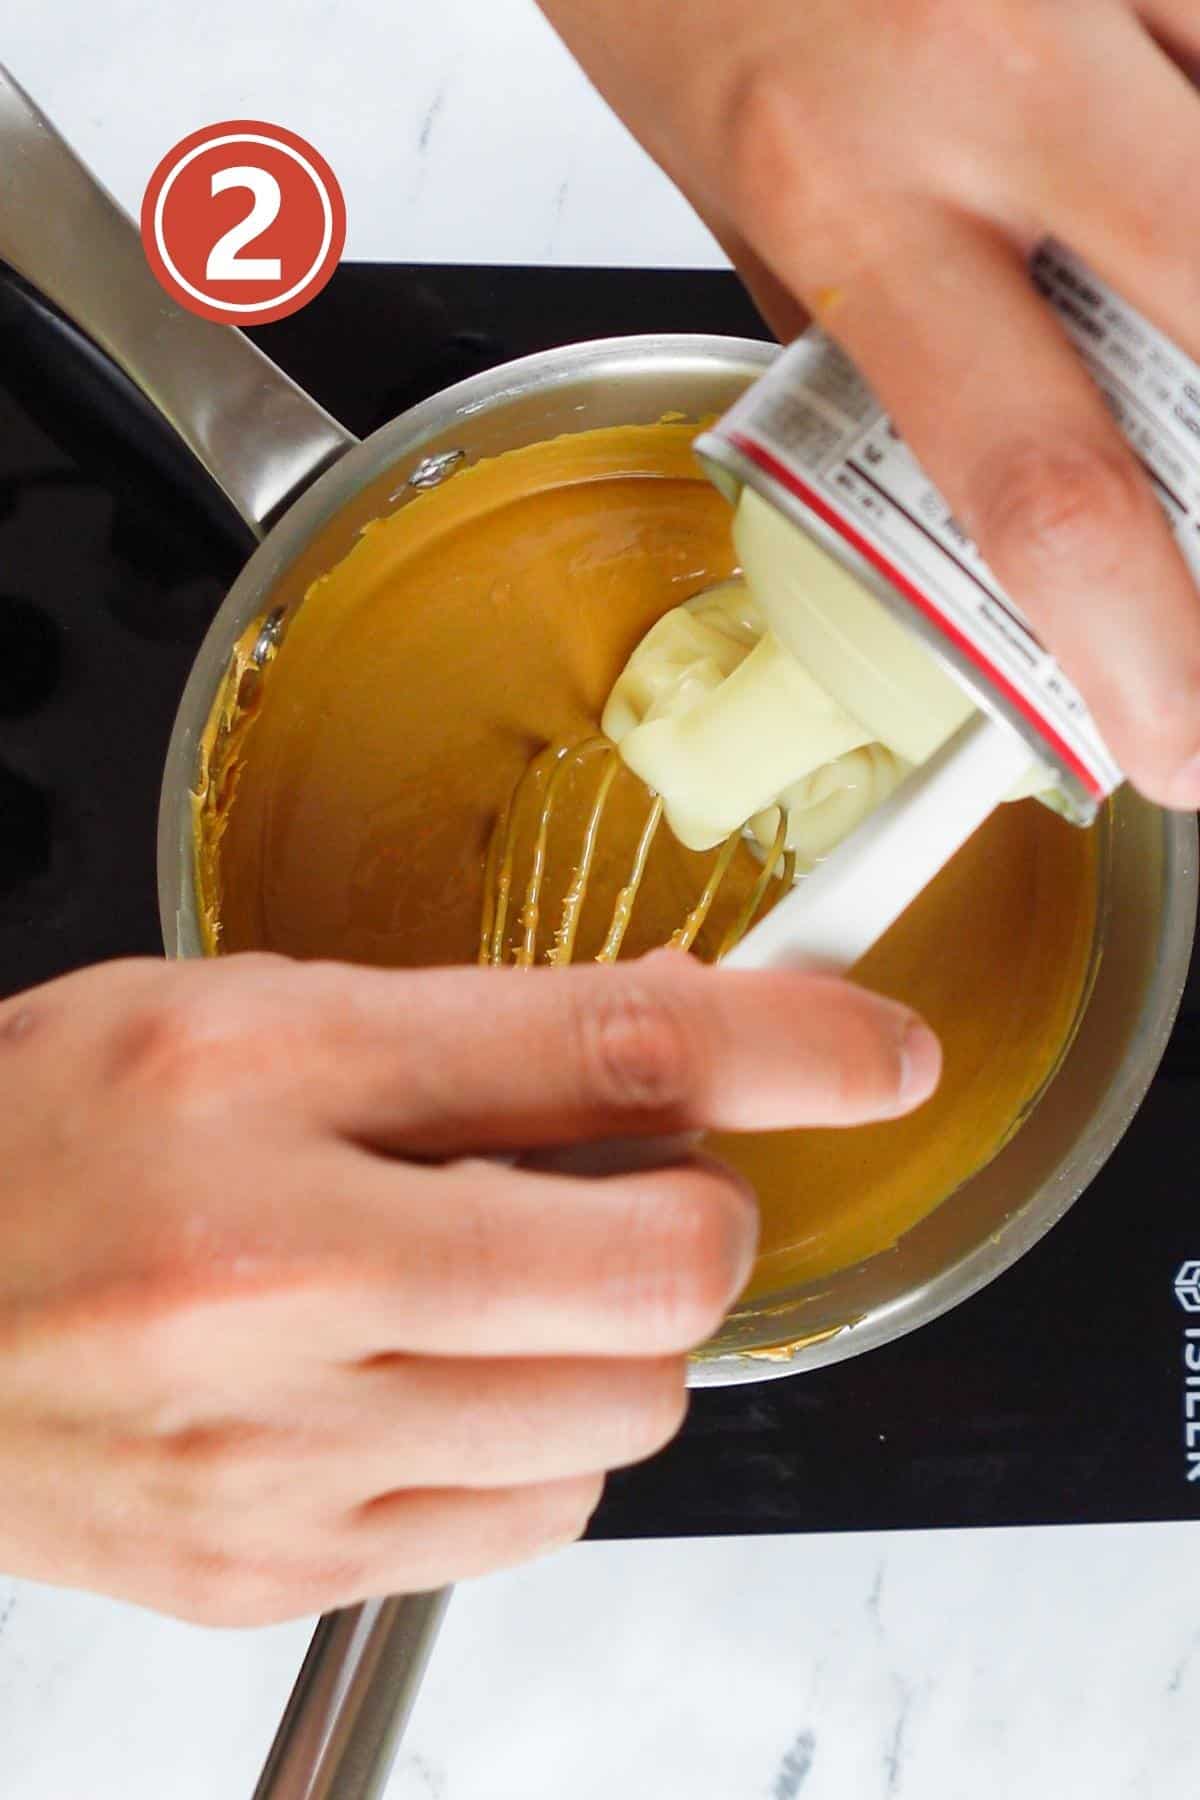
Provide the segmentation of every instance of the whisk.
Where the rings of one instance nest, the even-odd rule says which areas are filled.
[[[758,876],[716,949],[716,958],[747,969],[780,966],[800,956],[832,968],[853,967],[1031,768],[1034,754],[1010,726],[983,714],[975,714],[927,763],[918,768],[821,863],[796,882],[795,858],[786,854],[784,813]],[[606,804],[618,771],[620,754],[607,738],[596,736],[569,747],[549,746],[526,768],[493,832],[486,862],[479,959],[484,964],[504,963],[513,887],[522,887],[514,962],[530,967],[536,960],[554,804],[570,772],[595,760],[598,771],[596,790],[545,961],[565,965],[573,959]],[[663,810],[662,800],[649,795],[644,823],[624,881],[618,887],[597,961],[612,962],[619,955]],[[703,889],[669,942],[676,949],[691,949],[725,881],[744,834],[735,832],[721,844]],[[522,801],[543,786],[528,875],[522,884],[516,881],[517,817]]]
[[[609,798],[622,764],[619,750],[607,737],[597,734],[571,745],[549,745],[526,766],[492,832],[486,861],[478,962],[496,966],[509,960],[522,967],[537,962],[554,810],[572,779],[586,768],[594,768],[595,787],[560,908],[543,960],[554,966],[573,961]],[[619,883],[595,961],[611,964],[621,952],[664,811],[663,799],[644,787],[646,806],[624,879]],[[716,958],[727,956],[762,912],[774,880],[780,896],[793,886],[797,857],[785,848],[787,821],[782,808],[773,842],[763,857],[761,870],[717,946]],[[668,947],[688,952],[712,913],[744,835],[739,831],[731,833],[717,848],[712,866],[685,918],[668,939]],[[516,855],[521,815],[535,803],[540,792],[528,872],[523,881],[516,880]],[[519,893],[515,944],[509,946],[509,924],[516,887]]]

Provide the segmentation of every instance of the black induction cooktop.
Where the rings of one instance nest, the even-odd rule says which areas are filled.
[[[817,1374],[696,1394],[681,1438],[650,1463],[612,1478],[590,1534],[600,1537],[1200,1518],[1200,1466],[1189,1461],[1185,1347],[1200,1344],[1200,1282],[1176,1284],[1187,1262],[1200,1262],[1200,972],[1195,967],[1171,1044],[1144,1106],[1106,1168],[1062,1223],[1011,1271],[953,1313],[892,1345]],[[104,957],[160,953],[153,852],[159,775],[177,700],[204,629],[250,546],[245,528],[139,397],[81,337],[0,271],[0,995]],[[304,312],[251,335],[334,414],[362,435],[429,393],[501,360],[572,340],[628,332],[692,330],[763,336],[758,318],[732,275],[717,273],[347,265]]]

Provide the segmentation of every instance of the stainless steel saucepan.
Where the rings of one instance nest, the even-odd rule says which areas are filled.
[[[359,443],[234,329],[184,313],[162,291],[146,266],[138,232],[12,80],[0,68],[0,256],[82,327],[157,406],[262,540],[213,621],[182,698],[163,779],[159,840],[160,908],[168,955],[200,955],[193,877],[191,790],[196,777],[197,746],[235,643],[254,621],[263,621],[265,655],[275,614],[298,605],[310,584],[349,552],[361,527],[468,461],[567,432],[656,420],[670,410],[698,417],[723,411],[775,354],[761,342],[688,335],[618,339],[567,347],[497,368],[432,397]],[[956,1305],[1003,1271],[1060,1218],[1109,1156],[1146,1091],[1166,1043],[1188,966],[1196,909],[1196,825],[1122,790],[1108,808],[1101,955],[1072,1046],[1040,1101],[999,1156],[890,1251],[822,1281],[739,1308],[693,1362],[693,1385],[761,1380],[813,1368],[887,1343]],[[444,1594],[377,1601],[321,1620],[257,1791],[257,1800],[368,1800],[380,1794],[442,1610]]]

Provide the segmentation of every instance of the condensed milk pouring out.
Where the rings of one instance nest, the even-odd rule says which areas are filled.
[[[1077,823],[1088,823],[1123,777],[1081,698],[967,537],[849,359],[822,331],[813,327],[695,444],[709,475],[738,507],[734,536],[748,582],[772,632],[830,698],[896,757],[920,763],[949,738],[976,705],[1016,729],[1048,775],[1041,796]],[[1149,477],[1191,571],[1200,577],[1200,369],[1062,246],[1046,242],[1033,257],[1033,279],[1078,350]]]

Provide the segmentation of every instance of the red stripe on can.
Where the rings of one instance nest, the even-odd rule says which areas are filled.
[[[872,565],[975,666],[983,677],[1029,722],[1059,760],[1098,801],[1106,798],[1108,792],[1091,769],[981,649],[875,546],[765,446],[740,431],[730,430],[723,435],[746,457],[812,511]]]

